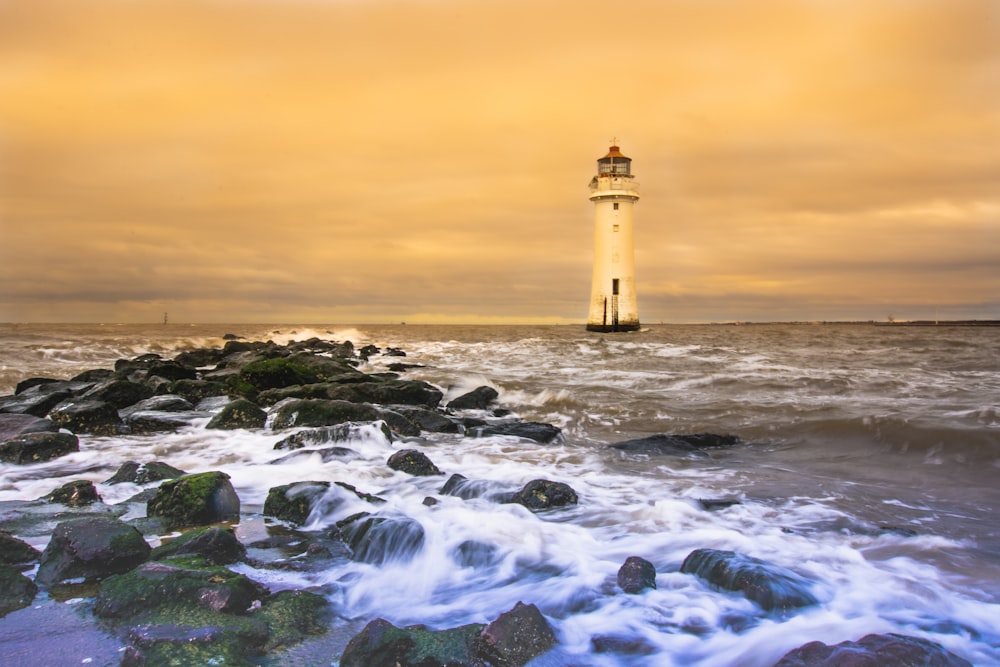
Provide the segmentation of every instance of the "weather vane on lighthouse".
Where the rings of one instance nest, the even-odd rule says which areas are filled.
[[[587,330],[603,332],[637,331],[640,327],[635,286],[633,223],[633,205],[639,199],[638,186],[631,172],[631,159],[623,155],[613,138],[608,154],[598,160],[598,173],[589,184],[590,198],[595,207],[595,231],[593,276]]]

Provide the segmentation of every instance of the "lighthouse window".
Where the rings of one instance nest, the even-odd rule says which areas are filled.
[[[613,204],[613,209],[615,210],[619,210],[619,204],[620,203],[616,202],[614,203]]]
[[[619,230],[619,226],[618,224],[614,224],[613,227],[613,232],[618,232]]]

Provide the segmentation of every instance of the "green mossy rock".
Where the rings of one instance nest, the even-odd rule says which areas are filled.
[[[158,561],[180,556],[199,557],[210,565],[224,565],[238,562],[246,556],[246,549],[238,540],[233,529],[229,527],[212,526],[193,529],[155,548],[150,555],[150,559]]]
[[[263,509],[263,515],[269,516],[298,525],[304,524],[316,503],[329,489],[331,483],[324,481],[305,481],[273,487],[269,490]]]
[[[101,498],[98,493],[93,483],[89,480],[74,480],[63,485],[44,497],[47,502],[60,504],[72,507],[77,507],[91,504],[97,502],[101,502]]]
[[[0,443],[0,461],[18,464],[27,464],[48,461],[66,454],[79,451],[79,441],[77,436],[69,433],[57,432],[36,432],[23,434]]]
[[[111,478],[107,479],[104,483],[110,485],[122,483],[131,483],[142,485],[152,482],[178,478],[186,474],[185,471],[175,468],[166,463],[158,461],[143,464],[133,461],[126,461]]]
[[[269,636],[265,647],[266,651],[278,650],[301,641],[307,636],[321,634],[327,630],[331,614],[328,601],[322,596],[306,591],[285,590],[274,595],[265,601],[254,617],[265,622],[269,630]]]
[[[152,499],[147,502],[147,514],[151,517],[160,517],[173,527],[205,525],[239,517],[240,502],[227,474],[219,471],[213,471],[185,476],[176,479],[163,482]]]
[[[16,569],[8,565],[0,564],[0,617],[18,609],[23,608],[31,604],[38,590],[36,584],[22,574]]]
[[[474,645],[484,626],[476,623],[446,630],[436,631],[417,626],[399,628],[380,618],[371,622],[347,644],[340,662],[341,667],[441,667],[445,665],[474,665]]]
[[[374,421],[380,418],[377,410],[370,405],[358,404],[341,400],[302,399],[290,401],[282,405],[275,413],[272,423],[272,428],[276,430],[295,427],[316,427],[333,425],[351,421]]]
[[[127,571],[146,561],[151,549],[137,529],[116,519],[101,517],[84,517],[63,522],[57,525],[48,544],[40,557],[40,564],[35,579],[39,584],[50,585],[70,579],[98,579]]]
[[[267,413],[257,405],[246,398],[238,398],[223,407],[221,411],[210,420],[205,428],[230,430],[239,429],[258,429],[264,427],[267,417]]]
[[[239,378],[252,386],[258,391],[295,385],[310,384],[320,381],[319,376],[314,370],[303,364],[287,358],[273,358],[253,361],[242,368],[239,374]]]
[[[24,565],[38,561],[42,553],[27,543],[15,537],[8,532],[0,530],[0,564],[13,565]]]
[[[425,382],[405,380],[388,380],[387,381],[356,383],[340,385],[333,387],[327,392],[328,398],[344,400],[361,403],[413,405],[429,408],[437,407],[443,396],[442,392]]]

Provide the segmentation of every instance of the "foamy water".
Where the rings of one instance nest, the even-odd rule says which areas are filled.
[[[1,327],[3,392],[26,375],[66,376],[151,350],[168,357],[188,348],[221,344],[224,332],[281,342],[318,337],[403,348],[406,359],[376,356],[361,370],[380,371],[395,360],[422,365],[405,375],[437,385],[449,399],[484,383],[500,391],[499,403],[526,420],[551,422],[563,428],[563,440],[547,445],[512,438],[425,434],[421,439],[389,442],[377,427],[359,427],[347,443],[354,456],[323,462],[317,454],[296,455],[276,465],[274,444],[291,432],[206,431],[204,425],[219,405],[207,404],[204,416],[175,434],[81,439],[81,452],[45,464],[0,467],[0,500],[36,498],[71,479],[106,480],[124,460],[164,460],[187,471],[222,470],[230,474],[244,506],[243,535],[262,529],[255,519],[271,486],[305,480],[342,481],[388,500],[378,511],[419,521],[426,538],[418,554],[377,565],[349,561],[315,574],[237,568],[273,588],[324,586],[343,623],[383,617],[398,625],[421,623],[440,628],[491,620],[520,601],[537,604],[558,632],[559,648],[536,662],[540,665],[771,665],[790,649],[813,640],[835,643],[875,632],[897,632],[931,639],[976,664],[1000,664],[1000,521],[1000,346],[996,329],[836,326],[660,327],[628,335],[589,334],[576,327],[170,327]],[[785,615],[768,614],[738,594],[719,592],[678,569],[687,553],[705,547],[738,551],[793,570],[811,580],[819,604]],[[699,458],[627,456],[605,445],[644,434],[706,432],[737,434],[743,444]],[[570,509],[538,514],[484,496],[516,489],[536,477],[566,482],[578,492],[580,504]],[[402,448],[420,448],[442,471],[480,481],[484,497],[466,499],[438,494],[446,477],[417,478],[388,469],[385,459]],[[628,556],[642,556],[657,566],[657,588],[638,595],[624,595],[615,584],[615,573]],[[371,506],[335,488],[306,526],[317,531]],[[610,637],[643,649],[634,654],[595,653],[593,639]],[[124,500],[140,488],[97,484],[106,503]],[[737,499],[741,503],[713,511],[703,510],[700,499]]]

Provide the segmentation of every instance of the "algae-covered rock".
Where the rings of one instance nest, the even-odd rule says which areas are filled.
[[[18,609],[28,606],[33,600],[38,590],[36,584],[19,572],[16,568],[0,563],[0,617]]]
[[[40,552],[29,544],[15,537],[6,531],[0,530],[0,564],[4,564],[16,566],[21,565],[26,565],[37,561],[40,557]]]
[[[688,554],[679,571],[695,575],[722,589],[741,593],[767,611],[781,611],[816,604],[817,600],[810,591],[812,582],[785,568],[736,552],[711,549],[698,549]]]
[[[432,667],[473,665],[474,661],[474,644],[484,626],[479,624],[472,624],[439,631],[435,631],[419,626],[400,628],[383,619],[379,618],[370,622],[361,632],[351,639],[344,651],[340,663],[341,667]]]
[[[205,428],[230,430],[237,429],[256,429],[264,427],[267,417],[267,413],[254,403],[244,398],[239,398],[224,406],[221,411],[210,420]]]
[[[269,516],[298,525],[304,524],[315,505],[330,487],[330,483],[325,481],[304,481],[270,488],[264,504],[263,515]]]
[[[576,493],[571,487],[564,483],[541,479],[537,479],[529,482],[511,498],[511,502],[523,505],[531,510],[536,511],[577,504],[578,498]]]
[[[174,539],[168,541],[153,550],[150,556],[152,560],[163,560],[178,556],[197,556],[203,558],[208,564],[223,565],[238,562],[246,556],[246,549],[238,540],[233,529],[229,527],[213,526],[193,529]]]
[[[269,630],[269,636],[264,648],[268,651],[278,650],[301,641],[308,635],[323,634],[327,630],[330,611],[329,604],[325,597],[307,591],[285,590],[277,593],[266,600],[255,614],[256,618],[265,622]]]
[[[921,638],[891,633],[887,634],[870,634],[857,641],[847,641],[831,646],[818,641],[811,642],[786,654],[774,667],[881,667],[887,665],[934,667],[973,667],[971,663],[949,651],[937,643]]]
[[[65,428],[75,433],[91,434],[101,436],[109,436],[117,434],[122,423],[117,410],[112,404],[103,401],[93,400],[63,402],[49,413],[49,418],[60,427]]]
[[[359,404],[341,400],[307,399],[294,399],[279,406],[275,412],[271,427],[277,430],[294,427],[319,427],[355,421],[374,421],[380,418],[378,411],[370,405]]]
[[[552,648],[556,642],[555,634],[547,621],[535,605],[518,602],[514,608],[502,614],[482,630],[476,641],[476,651],[478,656],[491,664],[504,667],[521,667],[531,660]]]
[[[452,409],[473,409],[486,410],[489,406],[500,395],[495,388],[487,386],[480,386],[475,389],[452,400],[446,406]]]
[[[443,397],[443,393],[426,382],[405,380],[389,380],[378,382],[364,382],[345,384],[332,387],[326,392],[329,398],[361,403],[413,405],[431,408],[437,407]]]
[[[171,526],[190,526],[210,524],[238,517],[240,508],[240,502],[227,474],[219,471],[213,471],[189,475],[163,482],[152,499],[147,502],[147,514],[152,517],[161,517]]]
[[[33,432],[23,434],[0,443],[0,461],[18,464],[27,464],[47,461],[79,450],[79,441],[77,436],[69,433],[57,432]]]
[[[85,517],[62,522],[54,529],[51,540],[42,553],[36,581],[44,585],[54,584],[70,579],[98,579],[130,570],[146,560],[151,550],[137,529],[118,520],[101,517]]]
[[[287,358],[273,358],[254,361],[243,367],[239,374],[241,380],[251,385],[258,391],[295,385],[309,384],[319,382],[319,376],[310,368],[303,364]]]
[[[75,480],[65,484],[46,495],[45,500],[51,503],[56,503],[66,505],[72,507],[78,507],[102,501],[93,483],[89,480]]]
[[[391,469],[407,473],[416,476],[432,476],[445,474],[434,465],[426,455],[419,451],[414,449],[407,449],[398,451],[391,455],[386,463]]]

